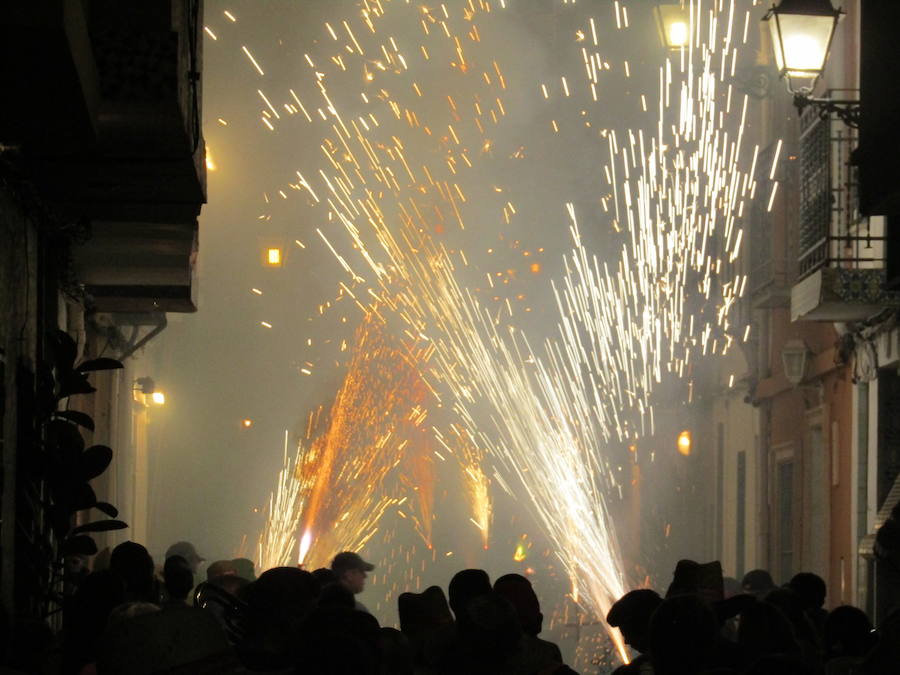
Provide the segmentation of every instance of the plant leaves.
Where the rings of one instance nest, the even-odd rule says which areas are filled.
[[[112,518],[116,518],[118,515],[118,509],[111,504],[106,502],[97,502],[94,507]]]
[[[75,394],[88,394],[97,391],[88,381],[84,374],[73,371],[61,375],[57,395],[57,399],[62,399]]]
[[[76,535],[66,539],[61,546],[61,553],[64,555],[92,555],[96,554],[98,550],[95,542],[90,536],[84,535]]]
[[[102,474],[110,464],[113,454],[112,450],[108,446],[102,445],[93,445],[85,450],[81,455],[78,462],[79,466],[78,471],[79,478],[86,481],[90,480]]]
[[[126,529],[128,526],[124,521],[108,519],[86,523],[77,527],[72,530],[72,535],[82,534],[88,532],[102,532],[115,530]]]
[[[72,452],[77,455],[83,451],[85,446],[83,438],[78,429],[74,424],[62,419],[54,419],[45,425],[47,444],[47,450],[50,454],[61,458]]]
[[[57,371],[61,374],[68,372],[72,370],[77,353],[77,345],[73,338],[67,333],[61,330],[56,330],[52,335],[50,340],[52,349],[54,354],[54,361]]]
[[[73,423],[81,426],[93,432],[95,428],[94,422],[90,415],[79,411],[71,410],[64,410],[62,411],[54,411],[53,416],[56,418],[61,418]]]
[[[75,368],[76,371],[82,373],[102,370],[121,369],[124,367],[122,363],[115,359],[101,357],[84,361]]]
[[[97,499],[93,489],[87,482],[74,482],[67,484],[56,484],[54,492],[54,502],[61,508],[66,510],[71,513],[93,507],[97,503]],[[72,479],[77,480],[73,475]]]

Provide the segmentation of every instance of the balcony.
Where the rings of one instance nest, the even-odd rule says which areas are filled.
[[[0,85],[11,104],[0,109],[0,140],[19,148],[31,182],[62,221],[84,223],[92,237],[72,250],[74,270],[94,310],[117,312],[195,311],[194,270],[197,250],[197,217],[206,198],[205,146],[200,127],[200,88],[202,13],[200,0],[153,0],[136,4],[104,0],[80,2],[12,3],[0,32]]]
[[[864,320],[889,307],[900,307],[900,294],[884,290],[886,249],[885,223],[882,217],[864,218],[858,213],[856,168],[851,165],[851,154],[857,143],[856,132],[831,116],[821,117],[816,109],[810,108],[803,113],[800,146],[800,189],[797,278],[790,292],[791,320],[842,322]]]

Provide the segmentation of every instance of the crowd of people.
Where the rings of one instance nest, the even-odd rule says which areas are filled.
[[[127,541],[77,574],[64,610],[62,650],[56,649],[64,675],[261,673],[365,675],[571,675],[558,646],[539,637],[544,623],[539,600],[528,577],[509,573],[492,581],[483,569],[463,569],[450,579],[446,593],[438,586],[398,596],[399,629],[382,626],[358,599],[374,566],[352,551],[336,554],[329,567],[308,571],[294,567],[273,568],[256,577],[251,560],[218,560],[205,567],[205,581],[197,583],[204,561],[188,541],[171,546],[160,570],[142,545]],[[803,675],[900,674],[900,613],[893,613],[876,632],[865,613],[851,605],[824,610],[827,590],[822,578],[803,572],[779,588],[765,570],[750,571],[740,582],[723,577],[720,564],[681,560],[664,595],[646,587],[630,591],[612,605],[605,620],[620,631],[634,658],[613,671],[618,675],[782,674]],[[19,632],[6,652],[21,655],[0,674],[61,672],[49,669],[46,655],[55,649],[50,634],[34,630]]]

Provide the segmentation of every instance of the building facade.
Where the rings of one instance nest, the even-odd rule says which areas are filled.
[[[0,510],[0,600],[8,614],[43,617],[50,614],[65,583],[50,571],[63,556],[53,512],[46,507],[53,494],[40,458],[52,440],[41,415],[43,383],[52,372],[56,330],[64,331],[72,340],[75,364],[100,357],[120,360],[124,368],[93,372],[88,377],[96,393],[75,393],[63,400],[69,411],[90,414],[92,425],[77,416],[85,446],[103,445],[113,449],[113,462],[91,481],[89,496],[73,501],[74,506],[112,504],[79,509],[71,525],[81,525],[117,512],[130,529],[100,532],[93,537],[100,548],[127,539],[146,540],[149,395],[147,364],[141,362],[141,348],[166,326],[166,313],[195,311],[197,219],[206,195],[205,147],[201,130],[202,8],[201,0],[156,0],[139,4],[89,0],[79,2],[11,4],[0,29],[0,85],[5,93],[0,108],[0,268],[0,362],[2,366],[2,499]]]

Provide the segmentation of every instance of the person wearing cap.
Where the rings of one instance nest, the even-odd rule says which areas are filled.
[[[207,560],[200,556],[192,543],[185,541],[180,541],[171,545],[165,553],[165,561],[174,556],[180,556],[185,559],[190,567],[192,574],[196,575],[200,565]]]
[[[365,561],[356,552],[339,552],[331,562],[331,569],[337,578],[337,583],[345,588],[355,595],[362,593],[365,588],[365,582],[369,572],[376,567],[372,564]],[[365,606],[354,598],[355,609],[371,614]]]
[[[616,601],[609,610],[606,619],[608,624],[619,629],[626,644],[639,653],[630,663],[619,667],[613,672],[617,675],[628,675],[651,671],[648,653],[649,631],[651,616],[664,600],[653,589],[636,589],[627,593]]]

